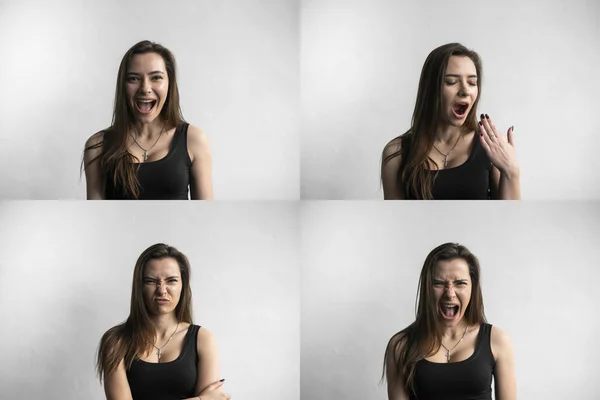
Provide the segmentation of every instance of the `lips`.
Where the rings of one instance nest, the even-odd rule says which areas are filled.
[[[466,102],[458,102],[453,104],[452,108],[455,113],[459,115],[464,115],[466,112],[469,106],[470,105]]]
[[[157,100],[151,99],[143,99],[139,98],[135,100],[135,104],[136,108],[140,113],[145,114],[149,114],[155,106],[157,102]]]
[[[441,304],[440,306],[441,312],[444,318],[449,319],[453,319],[457,316],[460,309],[460,306],[456,304],[446,303],[448,304]]]

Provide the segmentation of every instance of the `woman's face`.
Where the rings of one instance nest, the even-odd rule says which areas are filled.
[[[448,62],[442,86],[442,113],[441,117],[447,124],[458,127],[463,125],[467,116],[476,100],[478,95],[478,85],[476,68],[474,63],[469,57],[463,56],[451,56]]]
[[[433,289],[438,315],[442,321],[447,326],[456,326],[462,319],[469,304],[471,298],[472,284],[469,272],[469,267],[465,259],[457,258],[446,261],[439,261],[434,268],[433,285]]]
[[[172,258],[168,257],[160,259],[153,259],[147,262],[143,276],[143,294],[144,302],[149,312],[156,315],[167,314],[175,311],[176,307],[179,302],[182,291],[182,282],[180,268],[176,260]]]
[[[169,85],[169,81],[164,60],[159,54],[155,53],[135,54],[129,65],[126,77],[126,87],[127,99],[130,106],[137,118],[144,123],[152,122],[160,113],[167,97]]]

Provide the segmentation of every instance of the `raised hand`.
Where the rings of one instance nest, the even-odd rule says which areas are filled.
[[[481,114],[481,119],[479,123],[480,131],[480,137],[481,143],[489,158],[492,164],[503,174],[510,176],[518,174],[519,167],[514,146],[513,127],[509,128],[506,135],[499,132],[492,121],[487,114]]]
[[[224,378],[222,380],[214,382],[209,385],[204,389],[202,391],[198,396],[200,400],[230,400],[232,396],[222,391],[222,387],[224,383]]]

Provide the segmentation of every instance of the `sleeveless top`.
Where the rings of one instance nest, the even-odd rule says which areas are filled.
[[[197,337],[200,326],[190,325],[184,341],[183,349],[180,354],[174,361],[163,363],[149,363],[136,358],[127,373],[127,377],[132,394],[133,400],[170,400],[190,398],[196,395],[195,388],[198,375],[197,370]]]
[[[414,382],[416,397],[411,393],[410,400],[491,400],[491,386],[495,365],[490,343],[492,324],[483,323],[480,328],[474,353],[466,360],[453,363],[435,363],[422,359],[416,363]]]
[[[468,200],[491,199],[490,186],[490,173],[492,165],[486,153],[481,144],[478,136],[480,132],[476,132],[471,152],[467,160],[461,165],[451,168],[435,171],[429,171],[430,174],[434,174],[434,180],[432,190],[433,199],[438,200]],[[408,138],[403,137],[401,150],[402,158],[402,165],[399,171],[399,175],[403,168],[408,155],[409,145]],[[411,193],[406,193],[406,198],[412,200],[416,198]]]
[[[140,191],[139,200],[189,200],[188,191],[190,180],[191,161],[187,147],[187,137],[188,123],[181,123],[175,130],[168,154],[163,158],[159,160],[141,163],[137,173],[137,178],[140,184]],[[105,198],[117,200],[133,199],[132,197],[125,195],[123,188],[119,184],[115,187],[112,176],[112,170],[104,175],[105,185]]]

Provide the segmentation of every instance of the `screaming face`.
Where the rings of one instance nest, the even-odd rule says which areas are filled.
[[[446,261],[439,261],[434,268],[433,289],[438,314],[443,323],[447,326],[456,326],[463,318],[470,301],[472,285],[467,262],[461,258],[457,258]]]

